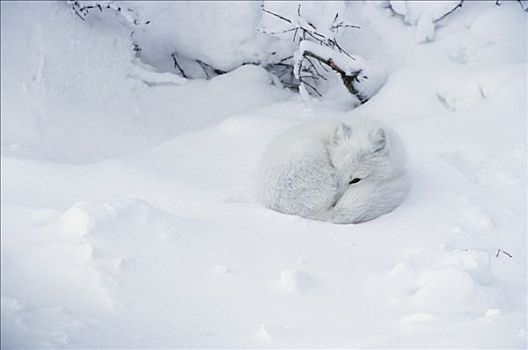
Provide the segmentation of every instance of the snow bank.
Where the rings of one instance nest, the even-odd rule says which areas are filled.
[[[89,27],[72,13],[67,5],[59,2],[41,3],[13,3],[2,4],[2,86],[10,86],[2,91],[2,144],[7,150],[35,158],[45,158],[68,162],[83,163],[129,154],[155,145],[180,132],[211,123],[227,115],[258,105],[264,105],[282,98],[279,90],[270,86],[270,80],[261,68],[245,66],[211,84],[195,80],[182,89],[183,80],[170,73],[160,74],[133,59],[128,32],[117,23],[94,21]],[[227,87],[243,86],[236,95],[231,93]],[[31,11],[40,21],[18,14]]]
[[[176,52],[185,56],[204,61],[218,69],[231,70],[245,62],[255,62],[271,53],[266,51],[267,37],[257,32],[261,19],[261,3],[257,1],[225,2],[159,2],[153,3],[130,1],[122,1],[123,5],[132,8],[150,21],[149,25],[145,26],[135,32],[134,37],[142,49],[141,56],[147,62],[158,67],[167,67],[173,63],[169,53]]]
[[[436,27],[436,22],[444,18],[449,14],[462,6],[460,0],[444,1],[431,1],[427,3],[417,1],[397,0],[395,1],[389,1],[391,7],[394,12],[402,16],[405,23],[416,26],[415,35],[416,42],[421,43],[433,40]]]

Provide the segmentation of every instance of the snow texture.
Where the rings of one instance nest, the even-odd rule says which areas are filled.
[[[527,176],[526,172],[527,18],[517,2],[470,2],[435,24],[434,38],[424,45],[415,43],[415,25],[426,11],[435,21],[437,3],[420,2],[423,12],[405,4],[411,27],[380,2],[347,2],[340,17],[362,28],[338,32],[343,47],[386,73],[386,84],[366,103],[354,109],[335,84],[328,98],[306,105],[297,94],[273,84],[274,80],[263,68],[250,64],[233,69],[249,58],[264,56],[287,42],[256,32],[263,19],[258,3],[130,2],[137,12],[153,22],[133,35],[111,13],[79,19],[64,2],[1,2],[1,348],[273,348],[526,348],[528,333],[526,319]],[[272,140],[289,128],[322,120],[376,121],[399,135],[405,146],[411,189],[402,204],[390,213],[357,225],[339,225],[279,213],[262,206],[255,192],[259,161]],[[195,57],[233,71],[208,80],[186,80],[170,75],[174,48],[184,56]],[[137,39],[144,45],[145,59],[139,64],[132,48]],[[319,3],[310,2],[315,18]],[[259,37],[270,39],[261,50]]]

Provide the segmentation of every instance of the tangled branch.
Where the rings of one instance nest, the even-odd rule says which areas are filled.
[[[99,1],[67,0],[66,3],[69,4],[72,10],[80,19],[84,21],[91,12],[92,10],[96,9],[102,12],[106,9],[106,10],[110,10],[120,15],[128,22],[134,26],[148,25],[151,22],[148,20],[142,20],[138,13],[131,8],[130,7],[124,8],[119,5],[113,1]]]
[[[326,65],[339,74],[340,78],[347,89],[350,93],[358,98],[361,103],[364,103],[368,101],[368,97],[362,95],[357,89],[354,85],[354,83],[358,83],[361,81],[357,78],[362,72],[362,70],[358,70],[351,72],[347,73],[341,68],[330,58],[326,59],[309,51],[305,50],[303,55],[308,61],[308,57],[311,57]],[[363,78],[368,79],[366,76]],[[311,65],[313,65],[310,60]]]
[[[331,57],[342,55],[346,56],[346,60],[354,61],[356,58],[345,51],[338,42],[336,37],[340,28],[361,28],[338,18],[340,13],[336,13],[328,30],[332,34],[329,36],[325,35],[311,22],[303,17],[301,11],[301,3],[297,8],[297,17],[292,19],[267,9],[263,5],[262,10],[266,13],[275,17],[284,22],[290,24],[287,28],[277,31],[268,31],[264,29],[260,29],[261,32],[271,35],[276,35],[293,32],[292,40],[299,43],[299,47],[304,47],[306,42],[311,42],[330,51],[327,55],[318,54],[315,49],[301,49],[293,57],[293,67],[294,76],[297,80],[301,94],[315,95],[323,97],[317,86],[321,80],[328,80],[324,73],[333,70],[339,75],[343,83],[349,92],[358,98],[361,103],[367,102],[368,98],[362,95],[354,85],[359,82],[358,76],[362,73],[362,69],[349,70],[342,66]],[[283,59],[280,63],[287,61],[292,58],[291,56]],[[339,62],[345,62],[343,58]],[[319,70],[317,65],[323,70]]]

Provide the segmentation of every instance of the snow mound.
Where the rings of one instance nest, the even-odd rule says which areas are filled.
[[[139,28],[134,28],[134,39],[141,49],[141,58],[146,62],[164,71],[174,71],[173,62],[170,53],[176,52],[180,57],[198,59],[218,69],[229,71],[246,62],[256,62],[271,53],[266,52],[267,37],[257,32],[262,16],[259,2],[242,2],[238,3],[220,2],[167,2],[145,3],[134,1],[118,1],[125,8],[131,8],[150,23]]]
[[[297,269],[287,269],[280,272],[279,278],[274,281],[273,286],[276,291],[288,294],[296,294],[300,293],[304,290],[309,287],[310,281],[309,275],[305,272],[301,271]]]
[[[262,106],[286,98],[286,93],[271,84],[271,78],[262,68],[251,65],[243,66],[229,74],[218,77],[208,84],[201,80],[188,82],[172,73],[159,73],[155,68],[139,62],[132,54],[132,42],[127,30],[117,23],[102,21],[87,25],[74,15],[66,4],[59,2],[42,2],[31,4],[10,2],[2,4],[2,69],[1,84],[11,88],[2,90],[2,147],[13,154],[31,158],[73,163],[88,163],[135,153],[152,147],[182,132],[212,124],[226,116],[258,105]],[[45,21],[45,25],[26,17],[19,19],[17,14],[30,10],[33,14]]]
[[[508,62],[525,62],[527,47],[526,35],[520,35],[516,28],[526,26],[526,12],[520,10],[518,4],[503,2],[502,6],[496,6],[492,3],[481,11],[470,17],[464,23],[465,27],[460,30],[463,39],[460,46],[453,54],[454,59],[463,64],[469,64],[477,62],[491,63]]]
[[[416,26],[415,35],[416,42],[421,43],[430,41],[434,38],[435,28],[435,23],[460,6],[461,1],[457,0],[443,1],[435,1],[427,2],[400,0],[389,1],[391,7],[394,12],[402,16],[405,23]]]
[[[72,207],[65,211],[60,220],[60,224],[62,231],[67,235],[74,235],[80,237],[85,237],[91,234],[112,234],[133,233],[140,225],[150,225],[154,220],[155,213],[151,207],[141,200],[129,199],[130,200],[119,201],[108,203],[98,203],[80,202],[73,205]]]
[[[432,318],[434,314],[442,316],[455,313],[461,313],[469,317],[483,316],[489,308],[495,308],[499,305],[498,290],[493,285],[494,280],[490,266],[490,254],[483,251],[465,250],[467,251],[453,251],[438,258],[434,261],[423,262],[424,257],[415,257],[415,262],[411,259],[410,263],[402,262],[395,265],[391,272],[391,277],[399,286],[399,291],[402,296],[396,301],[406,304],[417,312],[428,314],[427,318]]]

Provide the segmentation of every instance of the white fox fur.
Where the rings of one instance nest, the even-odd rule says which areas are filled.
[[[408,185],[405,173],[405,160],[403,147],[398,137],[389,129],[380,127],[374,122],[357,122],[349,125],[338,121],[325,121],[306,124],[289,129],[272,141],[266,150],[259,166],[258,185],[258,198],[265,206],[283,213],[342,224],[365,222],[392,211],[401,203],[407,193]]]

